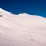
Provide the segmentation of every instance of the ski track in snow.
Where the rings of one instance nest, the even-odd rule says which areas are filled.
[[[12,14],[11,13],[4,10],[0,8],[0,15],[2,15],[2,17],[0,17],[0,46],[46,46],[46,18],[40,16],[32,15],[31,15],[24,13],[16,15]]]

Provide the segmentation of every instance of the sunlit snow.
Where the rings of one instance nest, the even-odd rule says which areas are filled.
[[[3,17],[0,16],[0,46],[46,46],[46,18],[42,17],[43,16],[34,15],[30,15],[26,13],[22,13],[17,15],[11,13],[7,11],[2,9],[1,7],[0,9],[0,15],[3,15],[1,16]],[[1,32],[2,32],[2,33],[1,34]]]

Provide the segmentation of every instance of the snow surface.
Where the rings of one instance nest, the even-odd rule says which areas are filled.
[[[2,17],[0,17],[0,46],[46,46],[46,18],[36,15],[30,15],[26,13],[24,13],[16,15],[11,13],[7,11],[2,9],[1,7],[0,10],[0,15],[2,15]]]

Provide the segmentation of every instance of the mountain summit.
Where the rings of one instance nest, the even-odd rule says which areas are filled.
[[[30,15],[26,13],[22,13],[22,14],[15,15],[7,11],[2,9],[1,7],[0,10],[0,18],[1,20],[1,16],[4,21],[7,20],[7,21],[19,26],[19,25],[23,27],[19,27],[22,28],[26,26],[29,27],[27,26],[39,27],[43,27],[41,28],[46,27],[45,23],[46,25],[46,18],[40,16],[34,15]]]
[[[30,15],[26,13],[22,13],[17,15],[11,13],[7,11],[2,9],[1,7],[0,9],[0,46],[46,46],[46,18],[40,16],[34,15]]]

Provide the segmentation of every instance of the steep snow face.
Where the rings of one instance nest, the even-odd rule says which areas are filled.
[[[11,28],[13,24],[9,22],[9,21],[4,18],[1,18],[0,21],[0,25],[3,25],[1,26]]]
[[[2,17],[0,17],[0,46],[46,46],[46,18],[40,16],[34,15],[30,15],[26,13],[24,13],[16,15],[9,13],[11,12],[6,11],[1,8],[0,9],[0,15],[2,15]]]
[[[2,25],[4,27],[13,29],[11,28],[15,27],[13,23],[11,23],[9,17],[8,16],[10,16],[10,12],[9,15],[7,14],[9,13],[5,11],[0,8],[0,15],[2,15],[2,17],[0,17],[0,25]],[[12,15],[11,14],[11,16],[12,16]]]

